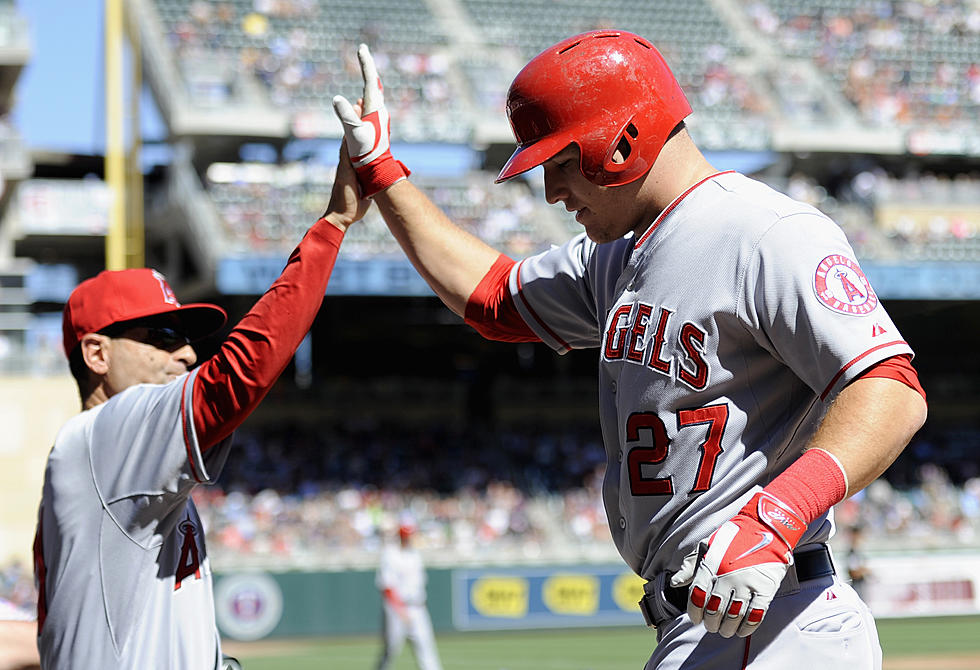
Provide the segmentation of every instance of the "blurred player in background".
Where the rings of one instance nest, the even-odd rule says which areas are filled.
[[[866,601],[868,581],[871,577],[871,572],[863,546],[864,536],[864,525],[859,521],[848,528],[849,538],[846,555],[846,565],[847,573],[851,586]]]
[[[264,397],[288,363],[319,309],[346,228],[363,214],[351,168],[341,160],[327,212],[309,230],[289,258],[281,275],[230,333],[215,355],[198,366],[192,342],[216,332],[226,321],[223,309],[209,304],[181,305],[163,276],[150,269],[107,271],[81,283],[70,295],[63,315],[64,349],[80,392],[83,411],[62,427],[48,458],[34,549],[38,600],[37,643],[44,669],[140,670],[144,668],[197,669],[222,667],[221,645],[215,619],[211,574],[202,525],[190,495],[195,485],[214,483],[231,453],[232,433]]]
[[[820,668],[846,661],[851,668],[881,668],[881,654],[873,618],[854,590],[837,577],[828,547],[832,506],[866,486],[887,468],[926,419],[926,403],[906,343],[874,293],[840,228],[822,213],[735,172],[718,172],[697,148],[683,123],[692,110],[660,53],[641,36],[610,30],[574,36],[540,53],[517,75],[508,92],[507,111],[518,147],[497,178],[500,182],[542,165],[546,200],[573,212],[585,231],[562,245],[517,263],[457,227],[407,179],[410,171],[390,154],[388,117],[376,68],[366,45],[358,50],[365,84],[363,102],[356,108],[340,95],[334,98],[364,197],[371,197],[412,262],[444,303],[489,339],[544,342],[562,354],[572,348],[599,348],[600,419],[608,460],[602,495],[611,530],[622,557],[647,582],[640,608],[659,639],[647,668],[786,668],[804,662]]]
[[[386,544],[382,552],[376,577],[376,584],[383,598],[383,652],[378,664],[378,670],[388,670],[400,654],[406,638],[411,642],[418,666],[422,670],[441,670],[441,664],[436,647],[431,619],[426,606],[426,573],[420,553],[411,546],[416,529],[413,523],[403,521],[398,528],[399,544]]]

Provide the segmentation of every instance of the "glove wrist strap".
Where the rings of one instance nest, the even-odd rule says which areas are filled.
[[[404,164],[394,158],[389,150],[367,165],[355,168],[359,184],[361,188],[363,197],[369,198],[399,181],[408,177],[412,173]]]

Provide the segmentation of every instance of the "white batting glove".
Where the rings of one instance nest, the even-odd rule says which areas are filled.
[[[344,96],[337,95],[332,99],[335,112],[342,123],[347,144],[363,196],[370,197],[408,176],[410,172],[401,162],[394,159],[390,151],[390,118],[384,103],[383,88],[373,59],[367,46],[361,43],[357,52],[364,83],[361,116]]]
[[[706,540],[701,541],[697,550],[685,557],[681,569],[671,577],[670,584],[676,587],[690,584],[687,611],[694,625],[703,621],[708,631],[728,638],[736,634],[740,637],[751,635],[762,621],[793,559],[792,551],[808,527],[795,511],[767,492],[762,491],[755,494],[736,516],[724,524]]]

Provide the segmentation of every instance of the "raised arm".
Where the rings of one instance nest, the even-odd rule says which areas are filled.
[[[364,84],[363,100],[356,107],[341,96],[334,97],[334,108],[344,127],[346,141],[351,148],[351,160],[356,170],[362,194],[374,200],[388,226],[420,274],[448,307],[461,316],[465,313],[467,301],[499,257],[500,253],[455,225],[426,195],[407,180],[410,171],[392,156],[390,149],[390,120],[385,106],[381,83],[372,57],[366,45],[361,44],[358,50]]]
[[[300,342],[310,328],[321,304],[344,233],[349,226],[364,215],[369,203],[359,197],[354,173],[343,145],[328,210],[310,229],[290,256],[280,276],[235,327],[213,357],[202,364],[193,389],[193,416],[200,446],[205,450],[230,435],[259,403],[288,364]]]
[[[406,179],[377,194],[374,198],[387,225],[417,270],[446,305],[458,315],[463,316],[469,298],[500,255],[498,251],[457,226],[421,191]]]

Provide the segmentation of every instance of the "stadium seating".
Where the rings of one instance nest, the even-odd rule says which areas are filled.
[[[206,186],[225,226],[226,248],[231,254],[252,252],[281,254],[292,249],[312,222],[321,214],[330,196],[334,167],[301,163],[283,165],[241,164],[211,164],[206,173]],[[553,208],[548,208],[522,179],[494,187],[492,174],[471,172],[459,178],[418,177],[414,181],[457,223],[513,257],[522,257],[567,239],[570,229]],[[402,256],[402,252],[374,208],[363,221],[351,228],[345,239],[344,254],[350,258]]]
[[[947,126],[975,126],[980,116],[980,8],[969,2],[940,2],[867,3],[862,0],[820,0],[804,3],[791,0],[766,0],[771,12],[757,13],[756,26],[762,27],[764,21],[771,20],[771,35],[786,53],[793,56],[812,57],[833,84],[842,91],[868,122],[877,125],[910,125],[931,123]]]

